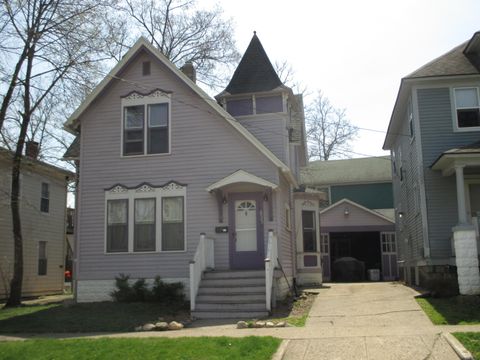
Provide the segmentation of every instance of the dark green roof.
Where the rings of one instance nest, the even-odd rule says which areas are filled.
[[[253,37],[238,66],[234,73],[232,78],[225,91],[231,94],[238,94],[255,92],[268,91],[276,88],[282,84],[261,43],[255,32]]]

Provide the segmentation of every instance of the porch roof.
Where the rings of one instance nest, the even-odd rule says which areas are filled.
[[[435,161],[431,166],[431,170],[440,170],[443,176],[449,176],[455,173],[455,166],[472,167],[480,167],[480,141],[461,147],[448,150],[442,153]]]
[[[245,183],[254,184],[269,188],[273,190],[277,189],[279,186],[269,181],[247,172],[243,170],[238,170],[231,174],[208,186],[206,189],[209,192],[222,188],[229,185],[240,183]]]

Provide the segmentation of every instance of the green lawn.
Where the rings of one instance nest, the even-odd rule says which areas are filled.
[[[454,336],[464,345],[466,349],[470,351],[474,358],[475,359],[480,359],[480,333],[468,332],[464,332],[466,333],[453,333]]]
[[[37,340],[6,342],[0,343],[0,360],[16,360],[29,359],[43,360],[60,359],[65,360],[126,359],[138,359],[147,360],[151,359],[206,360],[241,360],[245,359],[254,360],[266,360],[271,358],[282,340],[271,337],[251,337],[239,338],[217,337],[202,337],[200,338],[178,338],[174,339],[160,338],[126,338],[104,339]]]
[[[99,303],[77,304],[66,306],[61,304],[37,305],[26,306],[15,308],[0,309],[0,333],[64,333],[87,332],[118,332],[133,331],[135,326],[142,325],[147,322],[155,321],[160,317],[164,317],[168,321],[177,313],[180,320],[189,314],[182,308],[174,309],[170,306],[165,306],[153,303],[131,303],[97,302]]]
[[[457,297],[443,298],[417,298],[416,300],[430,319],[435,325],[457,325],[480,324],[480,296],[455,296]]]

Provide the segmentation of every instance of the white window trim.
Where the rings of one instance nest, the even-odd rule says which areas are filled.
[[[477,99],[480,109],[480,88],[477,86],[459,86],[455,87],[450,87],[450,95],[452,106],[451,112],[452,110],[453,132],[469,132],[480,131],[480,126],[470,127],[458,127],[457,107],[456,102],[455,90],[468,89],[475,89],[477,94]],[[458,108],[461,109],[468,109],[466,108]]]
[[[134,92],[121,100],[121,107],[120,128],[121,132],[120,155],[121,158],[149,157],[154,156],[166,156],[171,155],[171,147],[172,141],[171,132],[172,124],[171,120],[172,116],[171,95],[158,90],[156,90],[150,94],[144,95]],[[162,104],[164,103],[168,103],[168,152],[164,153],[150,154],[147,153],[148,149],[148,128],[149,118],[148,105]],[[144,124],[143,128],[144,136],[144,140],[143,144],[144,148],[144,153],[135,155],[124,155],[124,124],[125,118],[124,111],[125,107],[134,106],[138,106],[143,104],[144,108]]]
[[[51,207],[52,199],[51,195],[52,191],[52,185],[50,181],[44,180],[42,179],[40,182],[40,202],[38,210],[42,216],[50,216],[51,212]],[[42,196],[42,184],[44,183],[48,185],[49,195],[49,199],[48,197],[49,203],[49,211],[47,212],[43,212],[41,209],[41,201],[43,197]]]
[[[152,187],[145,184],[135,188],[127,188],[121,185],[117,185],[113,189],[107,190],[105,194],[104,213],[104,255],[144,254],[165,253],[182,253],[187,252],[187,205],[186,186],[182,186],[172,182],[162,187]],[[163,214],[162,207],[162,197],[183,197],[184,215],[184,250],[162,250],[162,218]],[[155,198],[156,202],[155,207],[156,214],[155,215],[155,251],[134,251],[134,199],[145,199],[147,198]],[[107,204],[108,200],[128,200],[128,250],[125,252],[107,252],[107,229],[108,225],[107,220],[108,213]]]

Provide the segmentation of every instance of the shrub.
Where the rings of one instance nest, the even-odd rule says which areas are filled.
[[[184,287],[183,283],[179,282],[173,283],[166,283],[161,280],[160,276],[156,276],[152,287],[150,289],[144,279],[139,279],[134,283],[130,285],[130,275],[120,274],[115,279],[116,290],[111,293],[113,300],[119,302],[145,302],[143,301],[156,302],[166,304],[183,304],[185,300],[185,296],[183,291]]]

